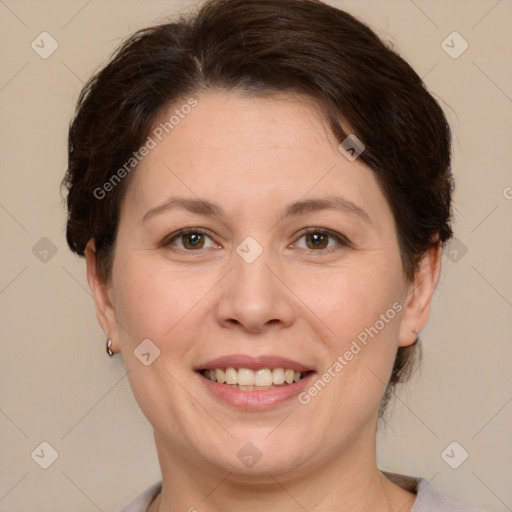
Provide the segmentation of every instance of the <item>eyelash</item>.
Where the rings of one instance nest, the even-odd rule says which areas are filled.
[[[309,234],[319,234],[328,236],[336,241],[341,247],[350,247],[351,245],[350,241],[342,235],[330,230],[323,228],[307,228],[299,233],[297,240],[298,240]],[[171,246],[172,242],[180,238],[180,237],[191,233],[204,235],[211,239],[211,237],[206,230],[199,228],[184,228],[174,233],[163,242],[163,246]],[[319,253],[332,252],[337,248],[332,248],[316,249],[298,249],[303,250],[313,253]],[[177,248],[178,250],[191,253],[197,252],[198,253],[207,249],[199,249],[193,250]]]

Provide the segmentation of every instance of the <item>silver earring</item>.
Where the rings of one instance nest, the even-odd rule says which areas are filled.
[[[107,339],[106,344],[106,350],[107,354],[111,357],[115,354],[114,353],[111,348],[112,344],[112,340],[111,339]]]

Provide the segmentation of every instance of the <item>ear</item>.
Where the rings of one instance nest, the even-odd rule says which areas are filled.
[[[97,318],[99,323],[107,338],[112,339],[112,344],[111,349],[115,352],[119,352],[119,346],[118,327],[114,308],[111,297],[111,289],[109,283],[98,273],[97,254],[94,241],[92,238],[87,244],[85,251],[87,270],[87,277],[95,302]]]
[[[404,309],[401,321],[399,336],[399,346],[408,346],[413,344],[418,337],[418,333],[413,331],[421,331],[427,323],[430,315],[432,297],[439,279],[441,267],[441,243],[439,240],[435,246],[428,249],[422,258],[420,262],[413,281],[409,284],[407,296],[405,300]]]

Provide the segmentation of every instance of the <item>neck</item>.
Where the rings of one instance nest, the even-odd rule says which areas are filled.
[[[207,463],[198,464],[176,453],[156,431],[155,438],[162,474],[162,491],[150,508],[148,512],[174,512],[186,510],[190,512],[217,512],[227,510],[237,510],[244,502],[244,512],[259,512],[263,509],[272,512],[294,512],[298,510],[306,510],[310,512],[361,512],[369,510],[376,512],[408,512],[412,508],[416,495],[403,489],[386,478],[379,470],[376,463],[375,430],[370,439],[364,434],[330,459],[307,470],[283,474],[270,470],[250,478],[224,471]]]

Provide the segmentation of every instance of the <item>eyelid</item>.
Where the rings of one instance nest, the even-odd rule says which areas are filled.
[[[318,233],[326,235],[335,240],[339,246],[346,247],[352,247],[351,242],[343,235],[335,231],[326,228],[316,227],[309,227],[303,229],[296,234],[295,241],[290,244],[292,246],[303,237],[311,233]],[[210,238],[214,244],[218,245],[209,233],[208,231],[202,228],[189,227],[187,228],[183,228],[173,233],[164,239],[161,245],[164,247],[171,246],[171,243],[180,237],[189,233],[198,233]],[[313,249],[296,248],[297,250],[320,254],[327,252],[331,252],[337,248]],[[202,248],[194,250],[183,249],[176,247],[175,250],[191,253],[198,253],[211,248]]]
[[[171,245],[171,241],[172,242],[180,237],[189,233],[196,233],[204,235],[211,239],[215,244],[217,244],[207,230],[200,228],[188,227],[190,228],[184,228],[179,230],[164,238],[161,244],[162,246],[166,246]],[[182,249],[178,248],[176,249],[192,253],[193,252],[199,252],[205,249],[198,249],[194,251],[190,250]]]
[[[296,240],[297,240],[310,233],[318,233],[327,235],[334,239],[342,246],[348,247],[352,247],[352,244],[348,238],[341,234],[335,231],[326,228],[316,227],[311,227],[301,230],[297,235]],[[327,251],[327,249],[319,250],[309,249],[310,252],[316,252],[321,253]]]

